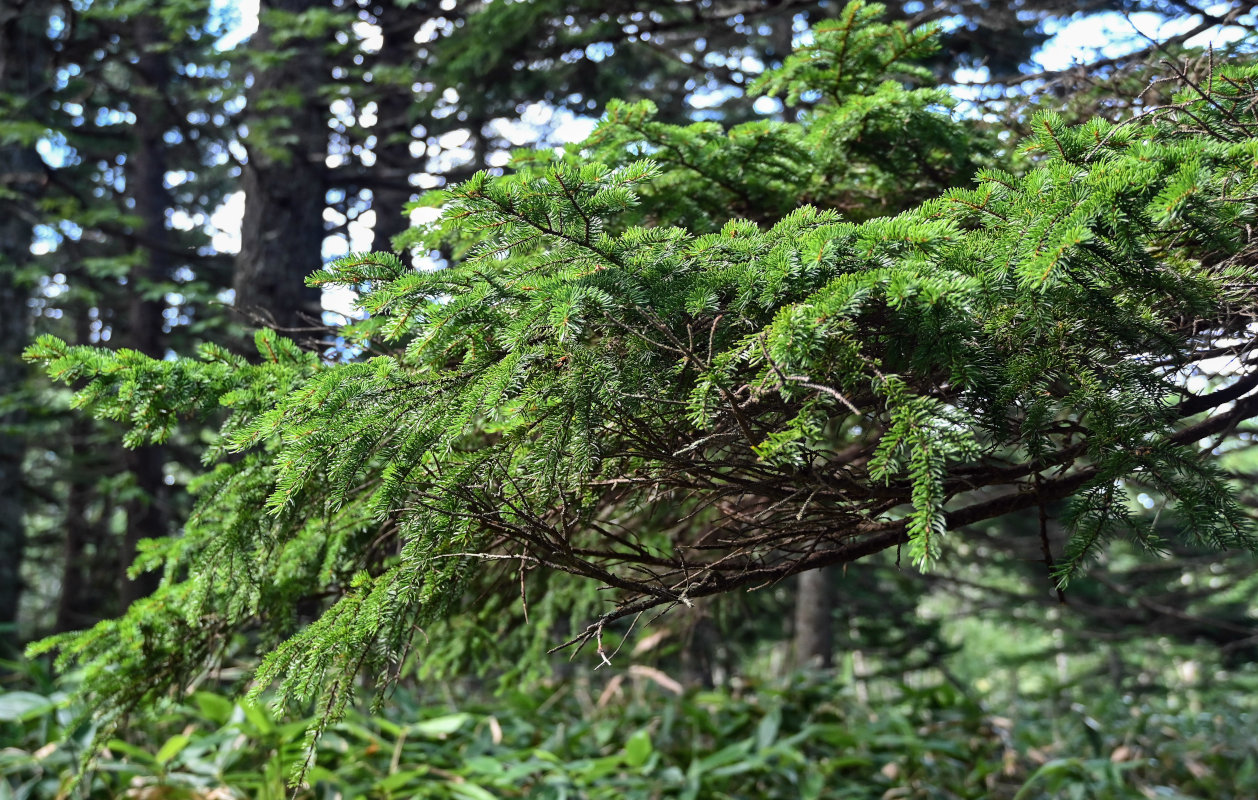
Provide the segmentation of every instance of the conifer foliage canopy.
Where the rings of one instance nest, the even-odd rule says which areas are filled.
[[[510,175],[484,174],[428,198],[442,218],[399,239],[407,252],[455,254],[441,269],[414,269],[409,255],[355,254],[312,275],[311,284],[353,286],[368,317],[343,331],[350,349],[322,357],[264,330],[253,361],[209,345],[194,358],[162,360],[42,339],[27,353],[60,379],[80,385],[79,404],[97,414],[131,421],[130,444],[163,441],[182,418],[224,416],[197,487],[198,507],[182,536],[150,545],[134,568],[165,570],[161,589],[117,620],[36,646],[87,667],[86,688],[110,714],[150,702],[203,668],[241,629],[260,628],[277,643],[260,668],[259,687],[278,681],[290,699],[326,698],[335,711],[355,670],[410,648],[417,629],[445,613],[482,569],[560,571],[607,585],[606,607],[577,638],[601,649],[609,622],[897,547],[921,569],[947,554],[950,531],[1020,509],[1064,500],[1071,537],[1053,574],[1064,585],[1118,534],[1158,550],[1149,520],[1132,508],[1132,487],[1154,496],[1181,535],[1220,548],[1255,547],[1254,531],[1210,453],[1258,412],[1258,374],[1247,355],[1252,334],[1258,69],[1226,66],[1183,92],[1175,104],[1121,124],[1099,121],[1073,127],[1041,112],[1012,172],[995,168],[1000,142],[951,109],[953,102],[915,63],[932,53],[935,31],[880,23],[878,6],[854,3],[753,89],[796,108],[795,121],[675,126],[654,121],[650,102],[614,105],[579,153],[522,155]],[[1226,361],[1211,388],[1192,395],[1185,378]],[[296,625],[299,602],[326,601],[313,623]]]

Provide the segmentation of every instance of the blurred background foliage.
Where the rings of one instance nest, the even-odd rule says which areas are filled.
[[[1043,658],[1055,635],[1019,640],[1020,628],[969,621],[951,628],[957,651],[936,666],[902,673],[875,657],[850,655],[834,673],[799,674],[789,679],[738,678],[716,690],[684,689],[647,657],[631,667],[505,688],[490,697],[458,682],[405,685],[389,695],[380,713],[357,708],[325,734],[306,784],[294,791],[286,783],[295,762],[303,758],[306,717],[277,716],[265,707],[239,704],[210,680],[111,742],[80,786],[83,796],[150,798],[642,798],[1244,798],[1258,779],[1258,746],[1252,738],[1258,677],[1250,666],[1233,671],[1191,649],[1155,643],[1129,654],[1125,673],[1114,674],[1111,652]],[[90,730],[64,730],[73,713],[57,683],[28,666],[23,690],[0,694],[0,798],[59,797],[75,774]]]

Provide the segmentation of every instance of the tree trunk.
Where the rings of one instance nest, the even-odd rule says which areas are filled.
[[[235,263],[233,283],[236,305],[253,323],[275,327],[292,335],[321,322],[321,292],[305,285],[306,276],[321,266],[326,186],[327,108],[318,98],[326,72],[323,40],[286,38],[282,47],[292,52],[283,59],[254,70],[246,114],[250,135],[242,176],[245,204],[241,248]],[[261,56],[280,48],[271,39],[275,33],[265,23],[268,11],[299,13],[314,5],[308,0],[267,0],[261,4],[264,23],[251,39],[251,47]]]
[[[134,87],[137,122],[135,128],[137,150],[129,156],[128,194],[134,201],[143,241],[152,243],[129,273],[128,346],[157,359],[164,356],[164,301],[153,297],[152,287],[171,278],[173,242],[166,225],[166,213],[171,201],[165,184],[166,146],[163,138],[169,119],[160,95],[171,79],[170,67],[160,48],[161,23],[149,16],[136,18],[136,40],[140,53],[136,69],[140,84]],[[153,592],[160,577],[153,572],[129,579],[124,572],[133,563],[140,540],[168,534],[167,489],[164,479],[165,452],[161,446],[143,446],[127,452],[125,464],[134,477],[138,496],[126,504],[127,524],[122,552],[122,599],[125,606]]]
[[[411,109],[414,103],[411,86],[394,86],[378,99],[377,125],[373,131],[377,137],[375,173],[383,175],[384,180],[372,187],[372,208],[375,216],[372,249],[378,251],[391,251],[391,239],[409,228],[409,220],[403,213],[414,192],[408,185],[410,175],[415,171],[416,161],[410,151]],[[425,7],[402,6],[394,0],[383,4],[376,18],[382,31],[383,43],[377,61],[388,67],[417,65],[415,34],[423,20],[431,11]]]
[[[21,568],[25,546],[24,507],[22,467],[26,450],[26,438],[23,431],[24,413],[21,403],[25,377],[20,355],[27,340],[26,294],[17,287],[14,275],[19,262],[10,251],[30,243],[30,229],[23,231],[15,215],[0,221],[0,307],[6,311],[0,316],[0,386],[5,387],[6,399],[0,407],[0,658],[13,658],[20,649],[17,628],[22,585]],[[0,160],[10,160],[7,153],[0,152]]]
[[[712,601],[706,597],[695,602],[696,608],[686,610],[681,616],[684,625],[688,621],[686,636],[680,656],[681,670],[684,685],[710,689],[716,686],[717,660],[717,648],[720,642],[720,632],[711,615]]]
[[[801,573],[798,577],[794,619],[794,639],[793,648],[794,664],[797,668],[810,669],[829,669],[833,664],[834,636],[832,619],[835,597],[833,568],[822,568]]]
[[[22,470],[27,447],[23,404],[27,371],[20,357],[29,340],[30,321],[27,311],[27,293],[20,283],[20,273],[29,261],[33,226],[19,197],[35,197],[44,178],[42,161],[33,148],[17,144],[0,147],[0,310],[0,386],[5,396],[0,405],[0,658],[11,658],[21,651],[17,626],[22,587],[21,570],[26,542],[24,519],[25,503]],[[42,1],[10,3],[0,10],[0,93],[26,99],[41,88],[46,78],[43,74],[47,44],[41,41],[46,20]]]
[[[61,581],[54,623],[54,632],[86,629],[117,610],[119,573],[113,565],[117,560],[118,554],[103,526],[108,524],[108,511],[97,515],[90,512],[97,482],[104,469],[100,458],[101,450],[92,444],[93,424],[80,415],[69,422],[69,456],[65,475],[68,485],[64,501],[63,534],[61,550]]]

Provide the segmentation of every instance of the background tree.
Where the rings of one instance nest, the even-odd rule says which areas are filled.
[[[31,130],[10,124],[0,128],[0,213],[5,217],[0,226],[0,301],[7,310],[0,333],[0,384],[7,386],[0,415],[0,588],[0,657],[14,657],[18,651],[18,608],[22,581],[20,568],[25,547],[24,516],[26,501],[21,468],[27,448],[24,402],[26,398],[13,389],[27,385],[27,372],[19,353],[30,340],[26,313],[33,234],[32,209],[22,197],[32,195],[45,178]],[[14,9],[0,16],[0,99],[8,109],[19,110],[23,104],[32,102],[46,78],[46,53],[38,43],[41,33],[32,23],[39,18],[38,5],[32,3],[27,16]]]
[[[181,35],[177,45],[167,42],[154,18],[134,18],[114,4],[98,3],[84,10],[26,2],[5,23],[26,37],[5,54],[28,71],[24,91],[6,95],[16,111],[7,125],[38,169],[7,187],[28,233],[4,240],[26,269],[4,276],[24,281],[29,297],[9,319],[23,329],[55,330],[79,342],[124,341],[160,357],[168,346],[184,347],[180,335],[211,320],[201,303],[207,293],[212,300],[216,257],[195,249],[208,240],[204,231],[190,230],[197,220],[204,221],[219,201],[213,158],[201,133],[212,125],[209,112],[203,125],[170,114],[169,106],[181,104],[205,108],[204,83],[215,67],[202,42]],[[116,428],[105,432],[63,413],[67,398],[28,378],[11,397],[24,403],[27,435],[42,445],[29,453],[23,472],[27,514],[6,515],[6,521],[26,525],[25,574],[38,596],[50,597],[25,625],[78,627],[121,609],[127,594],[145,590],[122,578],[136,540],[171,532],[160,515],[170,459],[157,450],[131,453],[118,447]],[[175,27],[198,14],[195,3],[168,7],[165,21]]]

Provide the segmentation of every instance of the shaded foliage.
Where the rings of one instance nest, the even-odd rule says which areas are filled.
[[[1136,798],[1168,793],[1222,799],[1243,797],[1258,773],[1258,755],[1251,737],[1252,696],[1242,680],[1226,688],[1188,688],[1139,696],[1098,688],[1089,680],[1054,685],[998,707],[983,695],[948,683],[880,681],[872,703],[858,699],[851,682],[803,680],[779,686],[748,683],[738,689],[673,696],[663,673],[642,670],[604,680],[505,693],[491,706],[406,692],[394,693],[385,715],[367,716],[356,709],[324,733],[317,765],[294,792],[285,777],[303,757],[303,731],[311,720],[278,718],[264,706],[247,705],[204,688],[165,708],[158,717],[109,741],[96,769],[80,783],[85,797],[202,798],[503,798],[801,797]],[[0,753],[0,790],[19,800],[60,796],[77,766],[78,749],[89,746],[90,731],[64,727],[75,716],[64,691],[0,693],[0,728],[10,746]],[[1217,709],[1203,714],[1198,703]]]

